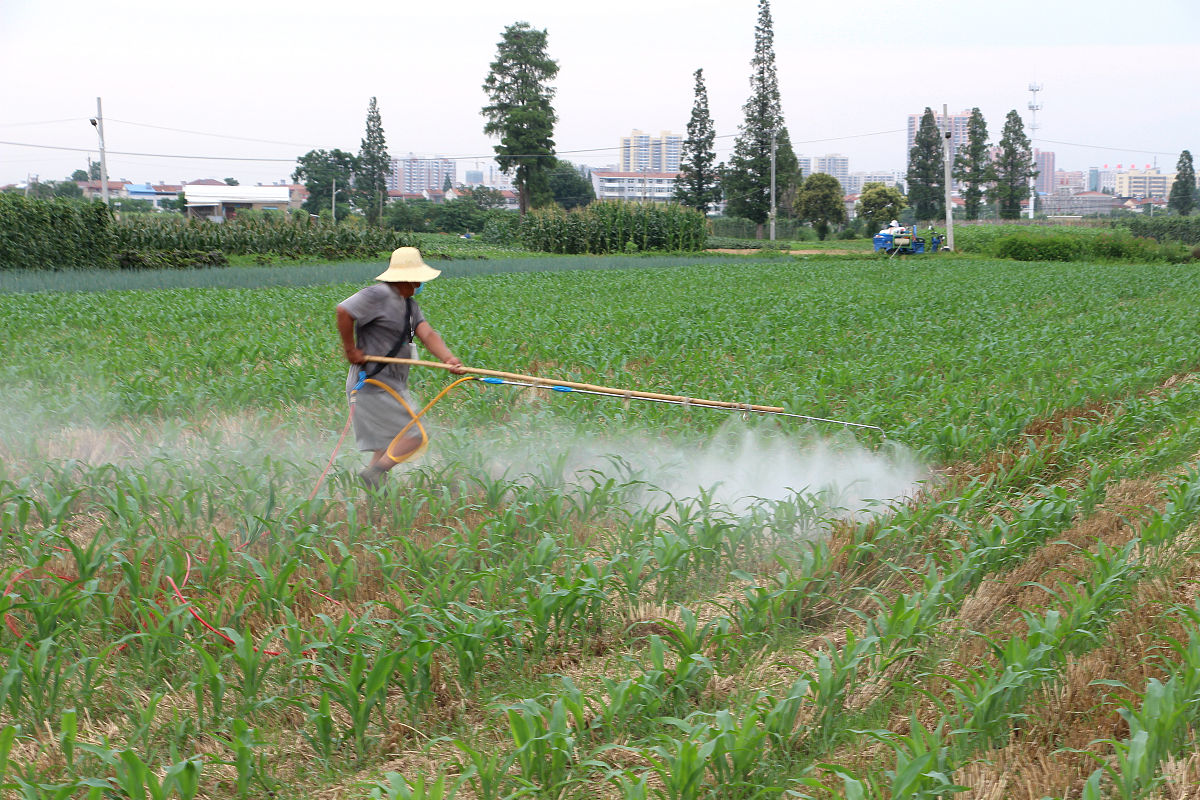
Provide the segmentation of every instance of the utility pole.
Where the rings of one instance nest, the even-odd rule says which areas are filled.
[[[771,134],[770,169],[770,200],[769,223],[769,237],[770,241],[774,241],[776,237],[776,130],[772,128]]]
[[[332,221],[336,226],[336,177],[332,177],[332,184],[331,209],[332,217]]]
[[[944,167],[945,217],[947,229],[947,236],[946,245],[950,251],[954,250],[953,218],[951,197],[952,193],[952,163],[953,157],[952,132],[948,110],[948,104],[943,104],[943,121],[944,125],[943,142]]]
[[[92,125],[97,128],[99,139],[100,156],[101,176],[100,174],[102,200],[106,208],[109,204],[108,175],[107,171],[102,111],[101,98],[97,96],[97,117],[91,120]]]

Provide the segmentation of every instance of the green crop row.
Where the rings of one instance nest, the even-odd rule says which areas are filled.
[[[322,224],[304,216],[297,219],[265,218],[243,221],[233,220],[220,224],[168,215],[138,215],[115,226],[116,247],[121,250],[144,251],[218,251],[230,255],[273,254],[292,258],[306,256],[331,258],[375,257],[401,246],[412,246],[414,242],[409,234],[377,228]]]
[[[38,200],[2,192],[0,196],[0,270],[101,269],[113,266],[113,256],[116,244],[112,212],[99,203],[85,204],[62,200]]]
[[[618,201],[603,201],[567,212],[557,208],[535,210],[525,215],[520,222],[519,236],[524,245],[532,250],[563,254],[594,254],[659,251],[693,251],[703,249],[707,233],[705,217],[702,213],[676,205],[643,204]]]
[[[46,201],[6,194],[0,200],[0,270],[165,269],[223,265],[222,255],[268,255],[287,258],[316,257],[328,259],[375,258],[398,247],[415,245],[412,234],[362,226],[334,226],[314,222],[306,215],[294,219],[263,217],[219,224],[172,215],[137,214],[118,222],[100,203],[76,203],[62,200]],[[431,256],[440,257],[447,248],[432,241],[427,248]]]

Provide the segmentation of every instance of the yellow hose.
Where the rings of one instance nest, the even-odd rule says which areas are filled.
[[[412,409],[400,394],[387,384],[373,378],[366,379],[365,383],[372,384],[383,388],[406,409],[411,418],[409,423],[395,436],[386,449],[386,455],[394,462],[398,464],[420,455],[427,447],[429,438],[427,433],[419,421],[422,416],[437,403],[452,389],[465,382],[476,380],[475,376],[467,376],[458,379],[445,387],[428,403],[418,412],[414,413]],[[393,455],[393,449],[415,423],[422,437],[422,442],[416,449],[399,457]]]

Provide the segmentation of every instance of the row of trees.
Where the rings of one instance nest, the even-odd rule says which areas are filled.
[[[335,148],[331,150],[313,149],[296,160],[298,164],[292,175],[293,181],[304,183],[309,194],[302,207],[312,215],[331,208],[336,217],[343,218],[354,210],[362,212],[370,224],[379,225],[387,200],[387,176],[391,165],[376,98],[371,97],[368,106],[365,134],[357,154]]]
[[[993,149],[989,142],[986,121],[977,106],[972,109],[968,122],[966,146],[956,154],[951,169],[952,178],[962,185],[965,217],[973,221],[981,216],[986,199],[996,204],[998,216],[1003,219],[1014,219],[1020,216],[1021,202],[1031,197],[1030,183],[1038,174],[1029,140],[1025,133],[1022,119],[1016,110],[1008,111],[999,144],[993,158]],[[931,109],[927,106],[921,119],[909,157],[907,176],[908,200],[918,220],[941,219],[945,214],[945,195],[943,134]]]
[[[802,180],[783,115],[775,63],[773,26],[769,0],[759,0],[754,53],[751,62],[751,93],[743,107],[743,118],[729,163],[717,165],[714,149],[715,137],[702,70],[695,71],[695,97],[681,156],[681,173],[677,180],[676,201],[706,213],[724,197],[727,215],[755,221],[761,238],[763,225],[770,222],[774,213],[813,223],[819,237],[824,240],[831,225],[845,223],[847,215],[840,183],[831,174],[815,173]]]

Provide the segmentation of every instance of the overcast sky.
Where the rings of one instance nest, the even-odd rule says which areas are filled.
[[[693,72],[703,67],[722,160],[728,156],[748,94],[758,0],[520,0],[512,2],[473,0],[205,0],[193,3],[146,0],[0,0],[0,183],[61,179],[87,164],[88,153],[23,147],[8,142],[79,149],[98,157],[98,138],[89,121],[102,97],[110,177],[140,182],[236,177],[244,184],[288,179],[294,158],[316,147],[359,151],[369,97],[377,97],[390,154],[459,157],[459,173],[488,164],[493,142],[482,134],[483,83],[505,26],[521,20],[548,32],[548,50],[558,62],[556,144],[562,157],[597,167],[615,163],[618,139],[632,130],[685,132],[693,100]],[[775,0],[772,6],[778,74],[786,123],[797,154],[847,154],[851,170],[903,169],[907,115],[947,103],[952,113],[978,105],[997,141],[1008,110],[1018,109],[1029,127],[1029,83],[1041,82],[1038,147],[1056,152],[1058,168],[1156,164],[1170,171],[1182,149],[1200,150],[1200,3],[1194,0],[1009,0],[1003,3],[956,0],[810,2]],[[217,160],[153,157],[164,154],[221,157]]]

